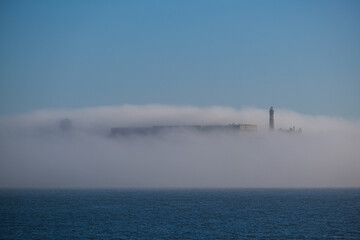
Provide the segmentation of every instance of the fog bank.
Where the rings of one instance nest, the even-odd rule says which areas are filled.
[[[302,134],[292,134],[268,130],[268,109],[260,109],[248,108],[239,110],[226,107],[199,108],[190,106],[181,107],[158,105],[132,106],[125,105],[117,107],[102,107],[71,110],[45,110],[14,116],[4,116],[0,118],[0,187],[53,187],[110,188],[159,188],[229,187],[233,188],[248,187],[360,187],[360,121],[333,117],[303,115],[290,110],[275,109],[275,128],[287,129],[293,126],[302,128]],[[228,134],[221,132],[202,133],[194,131],[174,130],[161,134],[142,136],[137,135],[127,136],[109,137],[111,127],[150,127],[156,125],[183,125],[230,124],[233,123],[249,123],[258,125],[258,132],[241,132],[237,134]]]

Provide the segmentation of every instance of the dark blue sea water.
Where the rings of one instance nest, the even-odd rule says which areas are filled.
[[[269,190],[242,189],[238,190],[0,190],[0,239],[6,239],[360,239],[360,189],[337,189]]]

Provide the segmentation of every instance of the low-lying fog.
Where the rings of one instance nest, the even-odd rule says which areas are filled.
[[[158,105],[136,106],[125,105],[117,107],[103,107],[72,110],[61,110],[41,111],[15,116],[5,116],[0,118],[0,187],[25,187],[126,188],[141,187],[181,188],[208,187],[212,188],[267,187],[360,187],[360,121],[333,117],[304,115],[292,111],[275,109],[275,128],[287,129],[293,126],[302,128],[302,134],[293,134],[268,130],[268,109],[245,109],[239,110],[223,107],[213,107],[207,108],[162,106]],[[221,132],[202,133],[183,129],[174,130],[161,134],[143,136],[139,135],[109,137],[111,127],[148,127],[156,125],[183,125],[230,124],[232,123],[249,123],[258,125],[257,132],[241,132],[237,134],[228,134]]]

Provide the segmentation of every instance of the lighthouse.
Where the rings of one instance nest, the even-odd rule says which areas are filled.
[[[269,129],[272,130],[274,129],[274,110],[272,106],[269,111]]]

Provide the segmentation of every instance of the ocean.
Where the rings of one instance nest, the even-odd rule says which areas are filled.
[[[184,189],[170,190],[163,189],[141,190],[9,190],[2,189],[0,193],[0,239],[360,239],[360,189],[194,189],[188,190]]]

